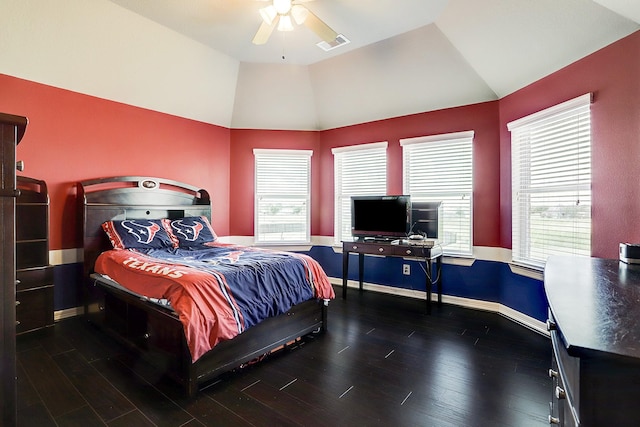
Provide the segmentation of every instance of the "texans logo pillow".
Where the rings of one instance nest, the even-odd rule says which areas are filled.
[[[198,246],[215,241],[217,237],[210,224],[207,218],[203,216],[197,217],[189,217],[173,220],[170,221],[172,232],[178,241],[179,247],[189,247]]]
[[[110,240],[112,245],[116,249],[152,248],[156,249],[169,248],[173,248],[177,247],[177,239],[172,235],[170,227],[166,219],[151,220],[143,219],[133,219],[129,220],[109,221],[102,224],[103,228]]]

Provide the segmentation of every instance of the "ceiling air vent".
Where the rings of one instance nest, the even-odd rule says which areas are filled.
[[[346,38],[346,37],[341,34],[340,34],[336,36],[336,39],[329,43],[325,42],[327,41],[322,41],[318,43],[316,45],[325,51],[329,51],[339,47],[347,44],[351,42]]]

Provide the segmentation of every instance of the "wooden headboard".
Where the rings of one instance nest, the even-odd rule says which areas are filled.
[[[93,266],[98,255],[105,250],[111,249],[111,245],[101,226],[105,221],[131,219],[157,219],[166,218],[173,219],[191,216],[205,216],[211,221],[211,203],[209,194],[206,190],[176,181],[161,178],[138,176],[117,176],[83,181],[78,183],[78,199],[82,229],[82,241],[84,252],[84,274],[85,280],[93,270]]]

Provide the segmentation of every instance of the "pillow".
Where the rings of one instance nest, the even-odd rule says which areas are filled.
[[[167,219],[133,219],[127,220],[108,221],[102,224],[103,229],[109,238],[114,249],[154,248],[152,249],[177,248],[177,239],[172,233]]]
[[[172,234],[177,238],[179,247],[187,247],[198,246],[215,241],[217,237],[208,220],[205,216],[200,216],[196,217],[186,217],[170,221]]]

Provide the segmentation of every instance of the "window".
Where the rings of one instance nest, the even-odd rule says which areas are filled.
[[[311,158],[312,152],[307,150],[278,150],[254,149],[255,165],[255,237],[256,243],[310,243],[310,180]]]
[[[387,188],[386,181],[386,156],[387,142],[380,142],[354,146],[335,148],[331,151],[334,155],[334,192],[335,196],[334,207],[334,236],[337,244],[343,240],[348,240],[352,239],[351,230],[351,196],[368,195],[386,195]]]
[[[405,193],[411,195],[412,202],[442,202],[441,209],[442,234],[438,239],[447,255],[472,255],[472,204],[473,182],[472,151],[473,131],[462,132],[406,139],[400,141],[403,151],[403,187]]]
[[[591,165],[590,110],[591,95],[588,94],[509,123],[508,128],[511,133],[512,149],[512,257],[514,262],[542,269],[548,256],[554,254],[591,255]]]

